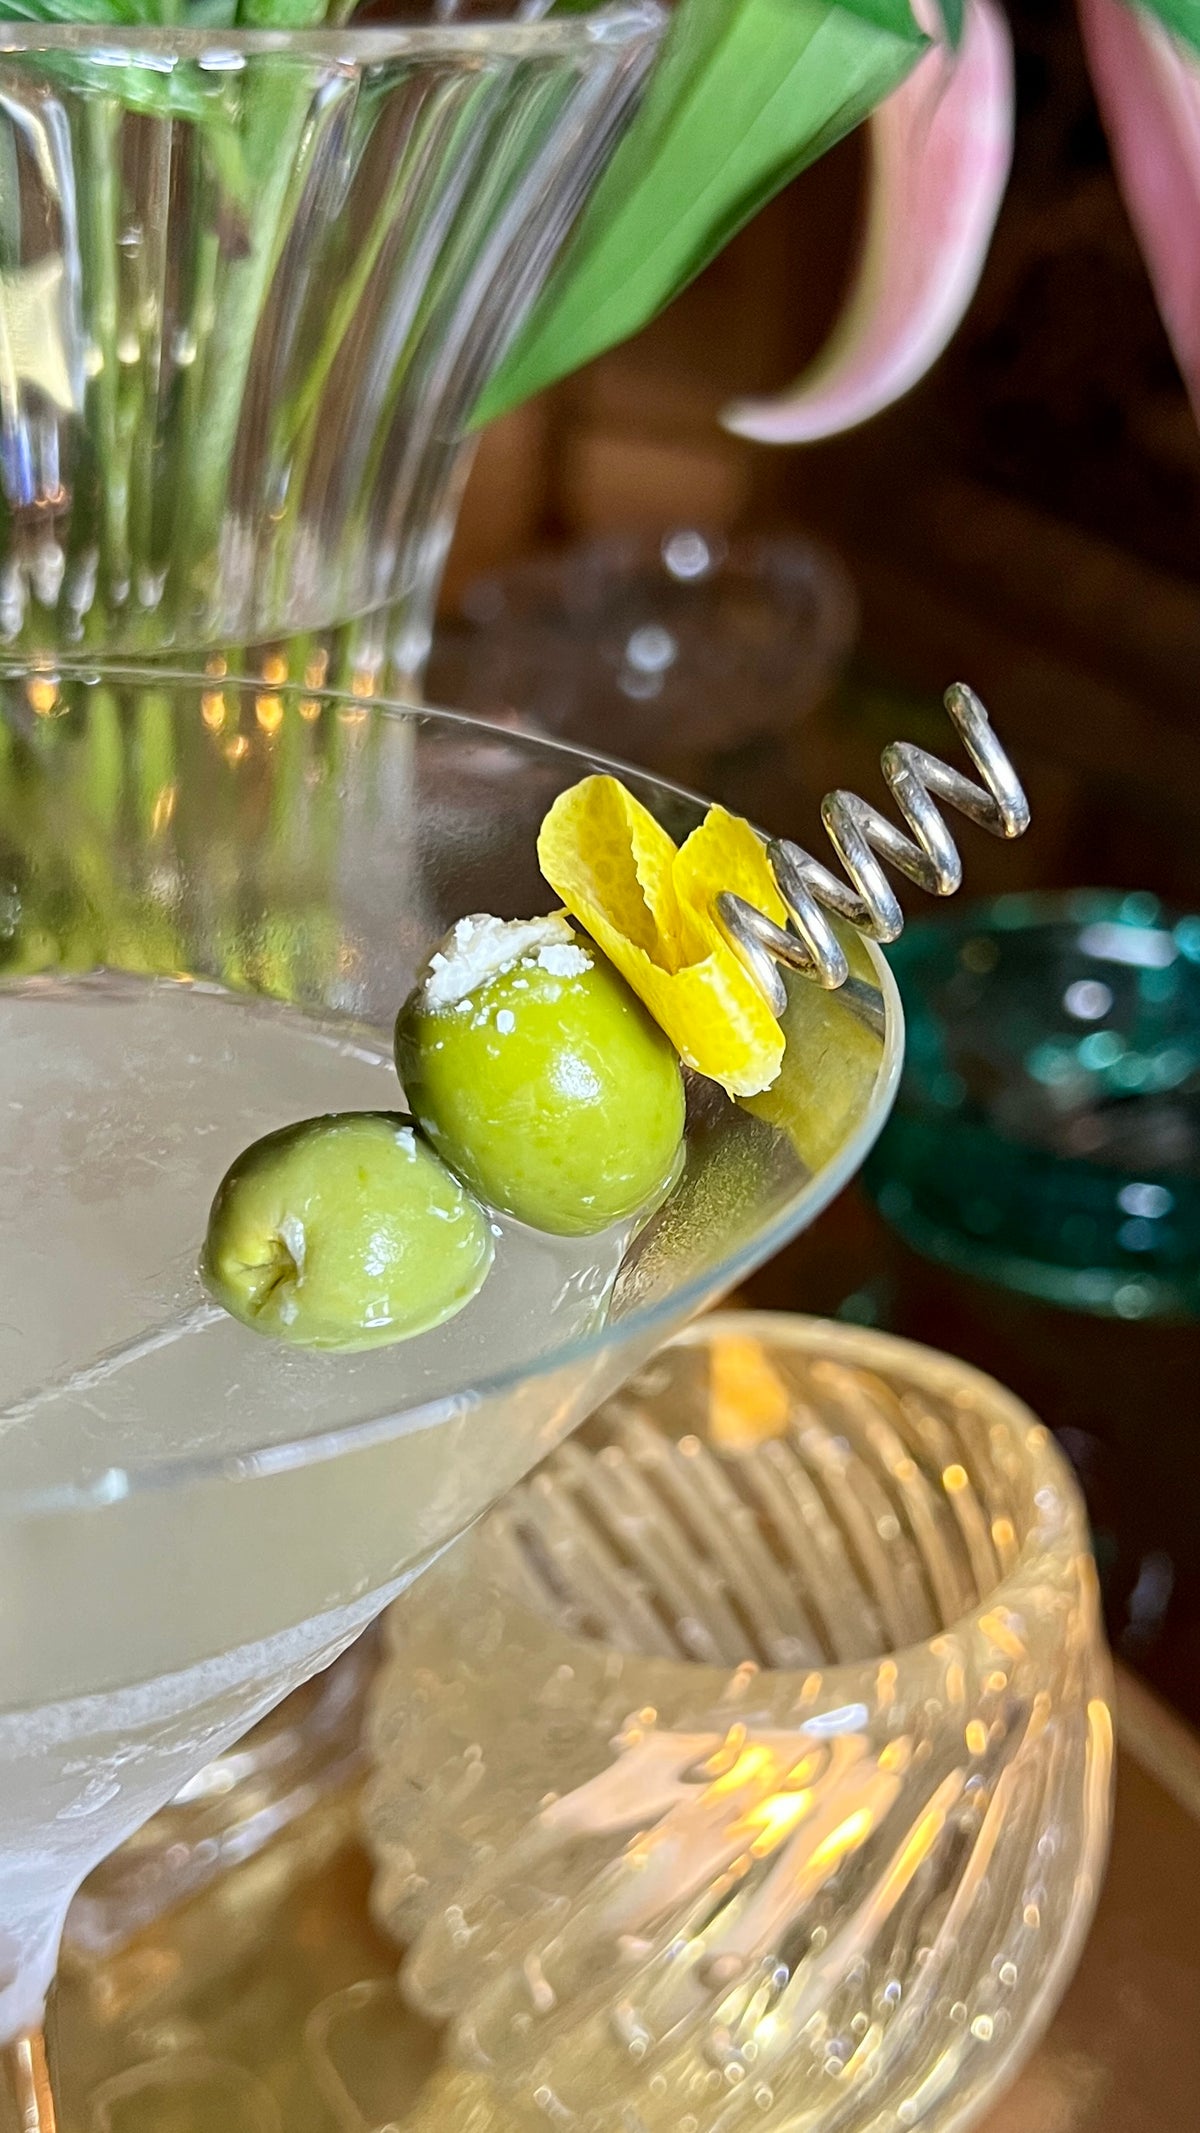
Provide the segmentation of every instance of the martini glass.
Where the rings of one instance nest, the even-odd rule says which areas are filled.
[[[263,1131],[324,1110],[398,1107],[389,1026],[432,942],[463,913],[532,914],[554,904],[536,869],[535,832],[553,797],[595,766],[591,757],[457,717],[320,694],[122,674],[64,677],[0,674],[0,1759],[0,2039],[15,2126],[40,2133],[53,2121],[40,2027],[67,1904],[87,1872],[288,1692],[330,1660],[456,1536],[542,1457],[667,1336],[808,1223],[857,1167],[886,1114],[899,1066],[900,1021],[890,977],[876,951],[847,936],[859,983],[842,994],[791,984],[784,1072],[763,1117],[697,1079],[690,1091],[686,1169],[650,1223],[566,1241],[500,1222],[493,1274],[452,1324],[409,1343],[347,1357],[287,1349],[247,1331],[207,1302],[195,1268],[212,1191],[232,1157]],[[678,838],[699,820],[702,804],[675,788],[629,773],[640,797]]]

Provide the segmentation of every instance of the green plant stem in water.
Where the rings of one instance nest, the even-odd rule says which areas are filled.
[[[101,469],[103,494],[101,586],[110,599],[129,581],[130,569],[127,517],[128,487],[118,452],[118,212],[115,146],[119,107],[112,99],[89,100],[85,110],[86,176],[81,201],[84,277],[90,288],[85,297],[97,354],[95,373],[87,387],[92,443]]]
[[[177,525],[191,565],[178,573],[179,597],[188,602],[205,596],[227,502],[254,343],[270,283],[290,223],[284,209],[302,182],[300,150],[309,100],[309,84],[305,72],[281,60],[269,69],[250,69],[242,111],[240,134],[249,196],[253,204],[241,221],[234,241],[245,245],[244,257],[226,261],[214,318],[203,348],[203,360],[191,413],[195,426],[185,463]],[[219,262],[220,245],[206,263],[209,270]]]

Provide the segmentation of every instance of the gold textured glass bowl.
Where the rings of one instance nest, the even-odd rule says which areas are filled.
[[[1075,1964],[1099,1888],[1110,1824],[1111,1685],[1081,1499],[1046,1429],[1004,1389],[956,1361],[881,1334],[785,1316],[730,1314],[706,1318],[665,1349],[426,1579],[393,1622],[395,1657],[377,1686],[368,1813],[380,1919],[409,1946],[402,1988],[422,2013],[447,2022],[465,2109],[499,2125],[640,2133],[896,2133],[907,2127],[965,2128],[1033,2048]]]

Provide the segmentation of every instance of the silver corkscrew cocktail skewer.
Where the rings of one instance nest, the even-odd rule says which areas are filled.
[[[946,690],[943,703],[983,783],[978,783],[920,747],[904,742],[889,744],[881,758],[884,776],[912,833],[911,837],[856,794],[841,790],[828,794],[820,807],[824,825],[848,879],[841,879],[804,849],[782,838],[768,841],[767,850],[773,876],[788,914],[786,929],[735,893],[721,892],[715,906],[724,932],[751,971],[777,1017],[784,1013],[788,996],[778,965],[783,964],[829,990],[844,986],[850,974],[846,954],[826,914],[835,913],[872,939],[886,943],[899,936],[905,919],[876,853],[929,894],[947,896],[959,888],[963,872],[959,852],[936,802],[941,800],[995,836],[1012,839],[1025,833],[1031,814],[1024,791],[977,695],[960,682]]]

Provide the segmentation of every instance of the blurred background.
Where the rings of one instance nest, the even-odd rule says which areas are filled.
[[[821,849],[817,803],[830,786],[847,785],[882,804],[879,749],[899,736],[946,750],[940,693],[950,679],[967,678],[989,705],[1031,795],[1035,826],[1013,849],[965,835],[966,897],[1079,886],[1134,892],[1133,919],[1200,910],[1200,733],[1194,712],[1200,636],[1200,440],[1113,177],[1072,14],[1049,0],[1013,0],[1019,99],[1016,164],[982,287],[963,329],[929,379],[890,413],[831,443],[783,452],[748,444],[719,429],[718,412],[733,396],[782,388],[821,344],[849,271],[860,208],[863,144],[854,138],[795,183],[678,303],[641,337],[495,428],[477,458],[449,571],[428,694],[506,718],[531,701],[547,601],[572,606],[576,670],[591,677],[570,711],[590,740],[651,758],[776,830]],[[979,1362],[1021,1393],[1055,1426],[1087,1489],[1115,1648],[1193,1719],[1200,1719],[1200,1548],[1193,1509],[1200,1480],[1200,1326],[1178,1298],[1161,1310],[1127,1286],[1128,1315],[1050,1300],[918,1251],[877,1208],[890,1203],[879,1179],[852,1189],[810,1236],[755,1281],[750,1301],[877,1322]],[[665,687],[675,647],[643,629],[618,671],[596,682],[583,648],[604,600],[625,598],[620,585],[678,529],[701,533],[715,572],[729,542],[737,570],[761,568],[763,536],[814,538],[846,575],[815,559],[812,627],[822,642],[808,667],[782,638],[804,681],[778,698],[734,661],[708,689]],[[1124,1237],[1136,1254],[1138,1213],[1194,1188],[1199,1175],[1191,1056],[1175,1074],[1169,1119],[1155,1118],[1150,1152],[1120,1172],[1135,1212]],[[485,621],[508,657],[481,659],[475,630]],[[929,916],[924,898],[905,894],[912,920]]]

